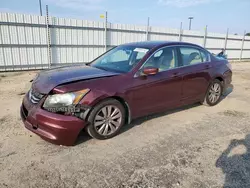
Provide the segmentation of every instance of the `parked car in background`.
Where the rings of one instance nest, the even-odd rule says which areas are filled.
[[[84,129],[93,137],[99,139],[107,139],[117,135],[122,126],[127,123],[130,123],[132,119],[194,103],[200,102],[209,106],[214,106],[219,102],[223,91],[230,85],[232,78],[232,73],[231,66],[227,60],[215,58],[212,54],[203,48],[194,44],[179,42],[152,41],[150,42],[140,42],[121,45],[110,50],[86,65],[72,66],[52,69],[40,72],[33,80],[32,86],[29,92],[25,95],[21,108],[21,116],[26,128],[52,143],[64,145],[73,145],[75,142],[80,132]]]

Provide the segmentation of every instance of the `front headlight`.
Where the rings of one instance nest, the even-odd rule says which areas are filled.
[[[59,107],[64,107],[72,105],[77,105],[84,96],[85,95],[90,91],[89,89],[85,89],[80,91],[68,93],[63,94],[59,94],[49,95],[46,99],[43,105],[44,108]]]

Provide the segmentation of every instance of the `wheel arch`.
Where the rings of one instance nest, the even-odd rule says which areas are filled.
[[[222,82],[223,84],[224,80],[222,76],[217,76],[213,79],[215,80],[216,79]]]
[[[222,75],[218,75],[216,76],[215,76],[213,80],[212,81],[212,82],[217,79],[218,80],[220,81],[222,85],[222,89],[224,90],[224,79]]]
[[[125,118],[125,123],[128,123],[128,125],[131,121],[131,113],[130,108],[128,104],[125,99],[119,96],[109,96],[111,97],[106,97],[102,99],[96,103],[95,104],[91,109],[86,116],[85,119],[89,119],[88,118],[93,108],[97,105],[106,100],[110,99],[114,99],[120,102],[124,108],[125,110],[126,115]]]
[[[124,122],[129,124],[131,121],[131,113],[130,108],[128,104],[122,97],[118,96],[114,96],[109,98],[113,98],[117,100],[124,106],[126,114],[125,120],[126,121]]]

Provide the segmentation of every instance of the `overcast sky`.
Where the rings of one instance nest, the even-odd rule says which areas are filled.
[[[108,20],[113,23],[121,23],[146,25],[147,21],[147,17],[150,17],[150,25],[155,26],[160,26],[172,28],[179,28],[181,22],[183,22],[184,29],[188,29],[189,22],[188,17],[193,16],[192,28],[195,30],[204,30],[205,25],[208,25],[208,32],[226,33],[227,28],[230,28],[230,33],[235,34],[233,33],[243,34],[244,30],[250,31],[250,0],[42,0],[43,12],[45,12],[45,5],[49,4],[49,11],[51,16],[55,16],[69,18],[96,20],[103,21],[99,16],[108,10]],[[33,14],[39,14],[39,0],[0,0],[0,12],[11,12]]]

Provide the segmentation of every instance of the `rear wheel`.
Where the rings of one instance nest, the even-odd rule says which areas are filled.
[[[107,100],[102,102],[95,106],[93,110],[90,113],[88,120],[90,123],[86,128],[86,129],[90,136],[97,139],[107,139],[113,137],[118,134],[119,131],[124,124],[125,122],[125,111],[123,105],[118,101],[114,99],[109,99]]]
[[[209,87],[203,103],[205,105],[209,106],[213,106],[219,103],[222,93],[223,89],[221,81],[220,81],[216,79],[210,84],[210,86]]]

